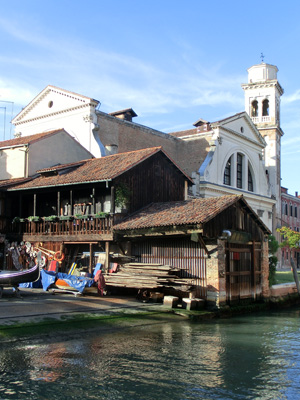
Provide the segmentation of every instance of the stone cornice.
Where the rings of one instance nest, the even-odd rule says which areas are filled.
[[[252,83],[242,84],[241,86],[244,90],[253,89],[267,88],[272,87],[276,87],[280,94],[281,96],[284,92],[284,90],[276,79],[271,81],[264,81]]]
[[[239,133],[239,132],[233,130],[228,128],[226,128],[223,126],[220,127],[220,128],[225,131],[233,135],[251,143],[262,148],[262,149],[265,148],[266,144],[266,143],[262,136],[261,135],[260,142],[256,142],[255,140],[251,139],[244,135]]]
[[[78,94],[50,85],[49,85],[41,92],[12,120],[12,123],[16,125],[23,118],[43,100],[48,94],[52,92],[57,94],[63,96],[70,98],[90,106],[96,108],[99,103],[99,101],[87,97],[82,95]]]
[[[276,200],[270,197],[261,195],[256,193],[238,189],[230,186],[220,185],[205,181],[200,181],[200,196],[201,194],[201,189],[204,190],[208,190],[214,193],[225,195],[232,194],[239,195],[243,194],[246,199],[248,198],[252,200],[255,200],[262,201],[266,203],[274,205],[276,204]]]
[[[91,104],[87,103],[85,104],[67,109],[63,110],[61,110],[51,113],[38,116],[25,120],[21,120],[13,123],[16,126],[34,121],[48,118],[53,116],[71,112],[88,107],[92,107],[95,108],[95,106]]]

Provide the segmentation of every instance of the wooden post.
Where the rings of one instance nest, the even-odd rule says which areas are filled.
[[[34,193],[33,200],[33,216],[36,216],[36,196],[37,198],[36,193]]]
[[[92,274],[93,258],[93,245],[91,242],[89,245],[90,256],[89,261],[89,273]]]
[[[92,192],[92,206],[93,208],[92,213],[95,214],[96,214],[95,203],[95,187],[93,187]]]
[[[58,191],[57,194],[57,216],[60,216],[60,191]]]
[[[106,255],[104,268],[104,272],[108,272],[109,266],[109,242],[105,242],[105,251]]]
[[[71,215],[74,215],[73,204],[73,192],[74,191],[70,190],[70,201]]]
[[[115,212],[115,187],[113,186],[111,186],[111,213],[114,214]]]

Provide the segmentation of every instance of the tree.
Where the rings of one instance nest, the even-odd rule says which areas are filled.
[[[276,239],[273,235],[269,235],[268,241],[269,247],[269,286],[275,285],[276,281],[275,276],[278,259],[275,255],[279,247],[278,241]]]
[[[281,242],[280,247],[288,247],[291,249],[296,249],[300,248],[300,232],[293,231],[293,230],[287,227],[282,227],[276,230],[282,235],[283,239],[282,244]],[[300,289],[298,275],[296,266],[294,262],[293,257],[291,257],[291,264],[293,272],[294,278],[297,288],[298,294],[300,294]]]

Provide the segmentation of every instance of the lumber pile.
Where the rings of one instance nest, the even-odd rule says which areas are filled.
[[[186,291],[190,290],[192,288],[193,284],[191,279],[180,278],[179,275],[180,269],[177,269],[169,265],[158,264],[132,263],[119,265],[117,273],[108,273],[104,274],[106,285],[109,286],[134,289],[154,289],[171,288]]]

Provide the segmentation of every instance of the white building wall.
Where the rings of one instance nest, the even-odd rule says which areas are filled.
[[[32,143],[29,148],[28,159],[28,172],[31,177],[37,170],[51,166],[68,163],[77,162],[77,161],[91,158],[91,154],[83,147],[78,144],[66,133],[62,132],[45,138],[42,140]]]
[[[97,144],[97,138],[99,142],[97,119],[95,108],[98,103],[88,98],[78,95],[74,95],[70,92],[51,87],[46,89],[22,111],[19,115],[14,118],[13,122],[15,126],[15,134],[21,133],[22,136],[26,136],[47,131],[59,129],[64,129],[82,145],[96,157],[100,157],[105,155],[105,149]]]
[[[18,147],[0,150],[0,180],[9,179],[20,178],[24,177],[25,169],[26,146],[21,146],[23,147]]]

